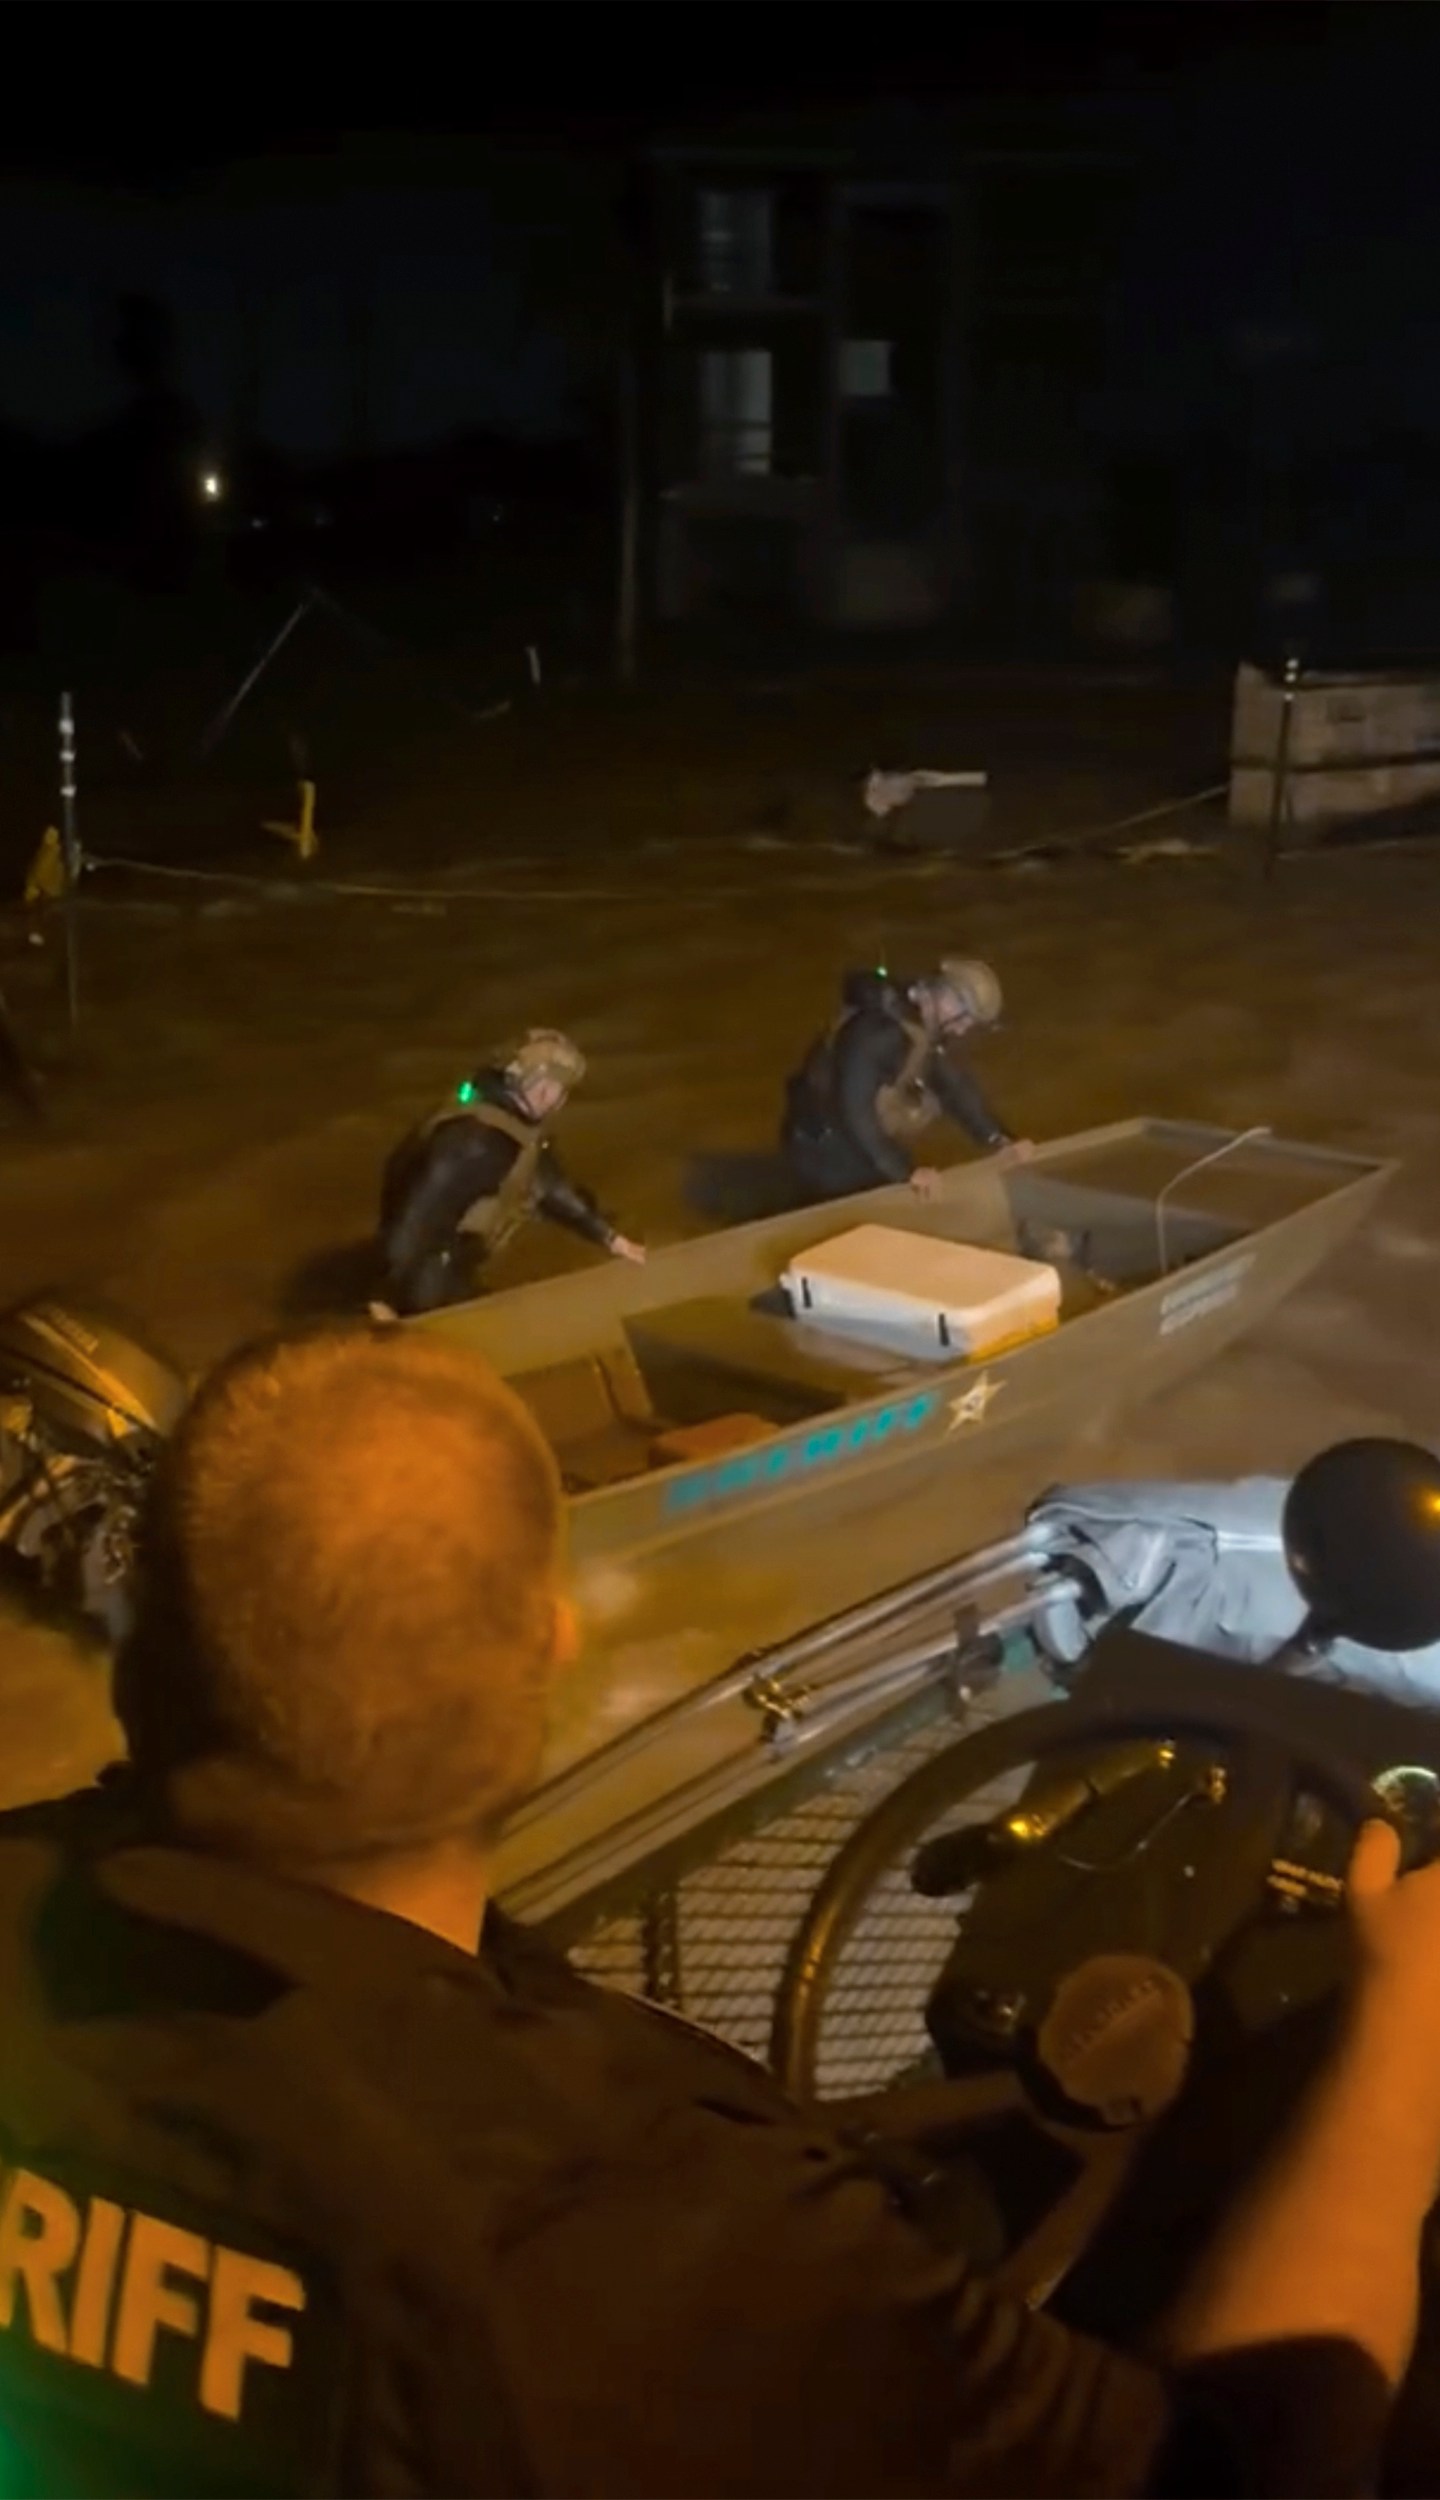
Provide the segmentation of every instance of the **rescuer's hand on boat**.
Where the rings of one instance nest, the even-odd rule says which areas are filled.
[[[619,1234],[614,1234],[608,1246],[612,1256],[637,1265],[645,1263],[647,1256],[646,1246]]]
[[[1000,1168],[1026,1163],[1034,1157],[1036,1150],[1035,1143],[1027,1138],[1009,1140],[1000,1147],[995,1159]]]
[[[938,1168],[921,1166],[912,1171],[909,1184],[916,1194],[927,1199],[935,1197],[939,1191],[942,1176]]]

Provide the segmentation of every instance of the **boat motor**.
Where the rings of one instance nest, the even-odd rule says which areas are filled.
[[[136,1525],[156,1460],[184,1410],[188,1387],[176,1367],[96,1308],[42,1297],[0,1315],[0,1549],[18,1559],[52,1599],[93,1619],[111,1639],[119,1639],[128,1623]]]

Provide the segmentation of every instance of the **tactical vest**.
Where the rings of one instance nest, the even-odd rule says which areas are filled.
[[[901,1144],[910,1142],[940,1116],[940,1107],[924,1079],[924,1072],[935,1047],[933,1037],[914,1018],[894,1017],[909,1044],[905,1060],[894,1081],[878,1090],[875,1113],[884,1132]],[[834,1019],[825,1038],[824,1051],[827,1068],[833,1072],[833,1049],[842,1031],[860,1010],[847,1005]]]
[[[481,1100],[470,1103],[449,1105],[431,1117],[421,1131],[422,1142],[454,1118],[465,1118],[513,1140],[518,1154],[496,1192],[474,1201],[461,1218],[458,1230],[481,1240],[489,1257],[501,1250],[534,1212],[540,1159],[545,1139],[545,1124],[534,1125],[496,1102]]]

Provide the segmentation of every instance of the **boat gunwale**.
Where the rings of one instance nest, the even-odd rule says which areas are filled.
[[[883,1190],[858,1192],[825,1208],[799,1208],[696,1234],[662,1247],[647,1266],[565,1270],[410,1318],[403,1325],[452,1333],[468,1314],[484,1325],[502,1303],[512,1319],[544,1300],[599,1287],[622,1298],[613,1316],[623,1322],[671,1306],[670,1298],[646,1293],[662,1261],[706,1251],[723,1239],[738,1259],[756,1242],[804,1219],[866,1208],[873,1217],[877,1201],[903,1201],[904,1183]],[[1198,1157],[1213,1147],[1242,1145],[1257,1156],[1331,1166],[1356,1180],[1392,1175],[1397,1162],[1278,1136],[1266,1130],[1246,1131],[1218,1124],[1141,1115],[1037,1144],[1023,1165],[1006,1165],[1003,1151],[943,1167],[936,1204],[964,1196],[968,1188],[1013,1171],[1046,1173],[1063,1180],[1060,1162],[1115,1146],[1151,1141],[1194,1144]],[[1327,1187],[1322,1204],[1339,1192]]]
[[[811,1650],[824,1643],[828,1659],[827,1688],[844,1698],[844,1686],[897,1640],[918,1641],[920,1626],[930,1626],[926,1657],[957,1647],[956,1602],[973,1581],[976,1558],[968,1552],[940,1566],[925,1570],[778,1640],[739,1654],[710,1678],[663,1703],[643,1719],[610,1735],[591,1753],[568,1763],[531,1791],[505,1823],[506,1834],[526,1832],[594,1784],[596,1774],[611,1776],[680,1727],[746,1700],[759,1678],[788,1674],[811,1665]],[[832,1731],[853,1732],[838,1720],[800,1730],[798,1739],[777,1745],[756,1716],[752,1720],[753,1746],[743,1750],[781,1765],[828,1749]],[[1043,1542],[1024,1528],[990,1548],[1007,1569],[1019,1570],[1040,1560]],[[856,1692],[854,1715],[863,1718],[874,1698],[868,1690]],[[880,1714],[898,1705],[902,1698],[888,1692],[873,1704]],[[710,1765],[686,1786],[708,1784],[715,1766]],[[835,1655],[847,1661],[837,1677]],[[924,1667],[916,1664],[916,1681],[923,1680]]]
[[[951,1709],[944,1678],[934,1672],[899,1693],[860,1698],[849,1715],[826,1726],[813,1744],[787,1753],[767,1746],[758,1728],[754,1746],[727,1755],[554,1857],[513,1875],[500,1874],[495,1897],[508,1914],[539,1925],[566,1949],[601,1921],[634,1914],[657,1889],[678,1883],[813,1794],[845,1763],[870,1755]],[[541,1793],[540,1799],[561,1814],[567,1801]]]

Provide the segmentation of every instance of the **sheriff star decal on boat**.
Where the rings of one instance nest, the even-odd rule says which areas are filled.
[[[1004,1386],[1004,1381],[994,1380],[987,1374],[950,1401],[950,1423],[947,1429],[952,1432],[967,1425],[983,1421],[992,1401]]]

